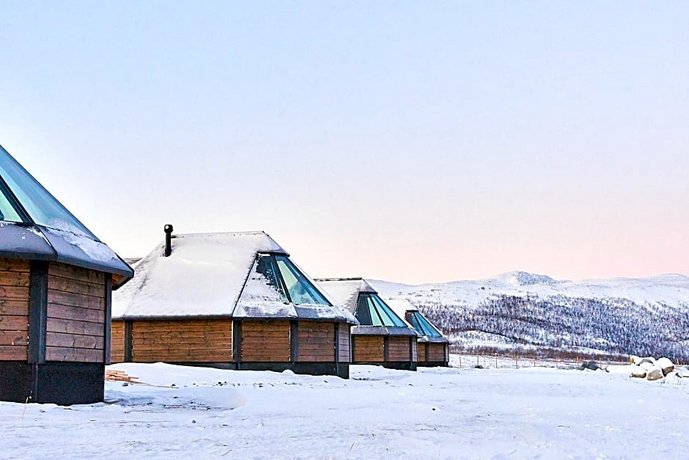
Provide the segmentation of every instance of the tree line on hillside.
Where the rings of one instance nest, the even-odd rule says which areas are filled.
[[[417,305],[433,322],[449,335],[469,331],[477,331],[504,337],[515,344],[567,350],[581,348],[595,349],[609,354],[666,356],[672,359],[689,360],[689,305],[672,306],[662,303],[650,305],[640,305],[628,299],[614,298],[598,299],[561,296],[542,298],[531,295],[526,296],[496,295],[474,306],[457,303],[451,304],[442,304],[438,301],[431,301],[423,305]]]

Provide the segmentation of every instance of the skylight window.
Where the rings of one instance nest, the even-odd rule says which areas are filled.
[[[26,211],[35,224],[60,230],[65,230],[73,233],[85,235],[92,239],[98,239],[87,229],[14,159],[4,150],[0,147],[0,175],[6,183],[9,189]],[[6,191],[2,191],[1,195],[6,195],[0,201],[1,210],[5,220],[12,220],[18,217],[17,210],[13,215],[3,202],[7,200]]]
[[[363,293],[359,295],[357,308],[355,316],[362,325],[394,327],[407,327],[403,320],[396,315],[380,298],[377,294],[367,293]]]
[[[410,322],[416,331],[423,335],[427,337],[442,337],[442,335],[421,313],[417,312],[412,312],[410,315],[408,312],[408,318]]]
[[[271,254],[259,254],[242,292],[242,302],[247,305],[258,306],[262,304],[287,304],[302,305],[307,304],[332,306],[328,301],[286,256]]]
[[[304,304],[314,304],[331,305],[326,299],[300,271],[296,267],[286,256],[275,256],[275,260],[283,281],[292,303],[297,305]]]
[[[23,222],[23,220],[15,207],[10,200],[10,196],[6,187],[2,180],[0,180],[0,221],[19,222]]]
[[[359,297],[357,308],[355,316],[359,321],[361,325],[376,326],[384,326],[380,316],[377,312],[373,301],[369,295],[361,294]]]
[[[287,301],[287,300],[275,261],[274,257],[267,255],[259,255],[256,267],[256,276],[251,275],[251,279],[259,282],[259,284],[264,284],[271,288],[279,296],[280,300]]]

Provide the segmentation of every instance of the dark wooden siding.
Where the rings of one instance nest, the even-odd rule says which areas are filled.
[[[440,343],[429,343],[428,346],[428,362],[442,362],[446,361],[446,349],[447,345]]]
[[[125,331],[124,322],[123,320],[113,320],[111,327],[111,361],[114,363],[124,362]]]
[[[343,363],[347,363],[351,362],[351,350],[350,343],[351,345],[350,325],[346,323],[340,323],[339,330],[339,361]]]
[[[384,343],[384,336],[352,335],[353,349],[353,362],[384,362],[385,358]]]
[[[289,321],[242,321],[241,360],[245,362],[290,362],[290,325]]]
[[[182,319],[178,320],[132,320],[132,361],[137,362],[197,362],[220,363],[232,361],[232,319]],[[124,343],[124,330],[122,335]]]
[[[428,360],[428,343],[419,343],[418,346],[419,362],[427,362]]]
[[[398,337],[400,336],[390,336],[388,343],[388,361],[403,362],[409,362],[411,359],[411,349],[410,351],[411,342],[410,338],[406,336]]]
[[[29,287],[30,278],[28,261],[17,261],[5,259],[0,259],[0,361],[26,361],[28,357]]]
[[[47,314],[46,361],[81,362],[104,363],[105,293],[105,275],[102,273],[61,264],[50,264],[48,274],[48,297]]]
[[[304,321],[298,322],[298,336],[297,361],[302,362],[335,362],[335,323]]]

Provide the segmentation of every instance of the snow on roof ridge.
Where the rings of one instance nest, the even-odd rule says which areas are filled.
[[[255,231],[233,231],[205,232],[178,233],[173,233],[173,238],[186,237],[202,237],[225,236],[239,236],[262,235],[270,236],[268,233],[262,230],[257,230]]]
[[[359,293],[363,292],[367,293],[378,294],[378,291],[362,277],[356,278],[328,278],[314,279],[321,291],[332,301],[336,304],[344,306],[346,310],[353,314],[356,310]]]
[[[352,282],[359,282],[359,286],[358,290],[361,292],[368,292],[377,293],[377,291],[365,278],[361,277],[346,277],[344,278],[318,278],[313,280],[319,283],[328,283],[345,282],[343,283]]]

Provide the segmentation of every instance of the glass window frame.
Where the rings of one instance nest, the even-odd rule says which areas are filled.
[[[382,300],[378,294],[370,292],[363,292],[359,294],[359,298],[357,302],[357,309],[355,315],[359,321],[363,323],[362,318],[359,317],[359,313],[364,301],[371,317],[370,324],[363,324],[365,325],[380,327],[408,327],[404,320],[394,313],[394,311]],[[374,314],[380,324],[375,324]],[[387,322],[385,318],[390,319]]]
[[[383,300],[378,294],[373,294],[372,297],[375,305],[376,303],[377,310],[382,317],[381,311],[389,318],[392,324],[387,327],[408,327],[404,320],[397,315]]]
[[[384,322],[382,318],[379,314],[373,302],[369,293],[360,293],[357,302],[357,309],[354,316],[359,320],[362,325],[378,327],[384,327]],[[361,318],[359,315],[360,311],[365,311],[368,316],[369,321],[365,321],[366,318]],[[376,324],[377,321],[380,324]]]
[[[362,325],[373,325],[373,319],[371,314],[371,310],[366,298],[360,294],[357,300],[357,306],[354,314],[356,318],[360,323]]]
[[[0,146],[0,174],[3,184],[15,200],[14,206],[17,211],[21,210],[21,217],[26,224],[32,224],[42,227],[83,235],[95,241],[100,241],[97,237],[15,159],[5,149]],[[61,225],[55,225],[59,221]]]
[[[332,307],[332,305],[325,295],[319,290],[316,287],[296,265],[285,254],[269,254],[272,258],[285,295],[291,304],[298,305],[320,305]],[[296,303],[284,278],[279,262],[283,262],[285,267],[302,287],[304,288],[306,292],[315,302],[301,303]]]
[[[23,224],[30,224],[31,222],[29,217],[8,185],[2,176],[0,176],[0,200],[4,199],[12,212],[16,219],[12,218],[7,218],[0,208],[0,222],[7,222]]]
[[[416,311],[411,313],[411,321],[410,321],[416,330],[424,335],[424,336],[429,337],[442,338],[443,336],[441,332],[431,324],[429,320],[424,317],[420,312]]]
[[[275,259],[272,254],[264,254],[260,253],[257,255],[256,266],[256,272],[264,276],[269,283],[272,281],[275,282],[275,288],[281,296],[282,295],[290,304],[292,301],[278,267]],[[272,269],[272,278],[263,273],[258,271],[258,268],[263,261],[265,261],[271,271]]]

